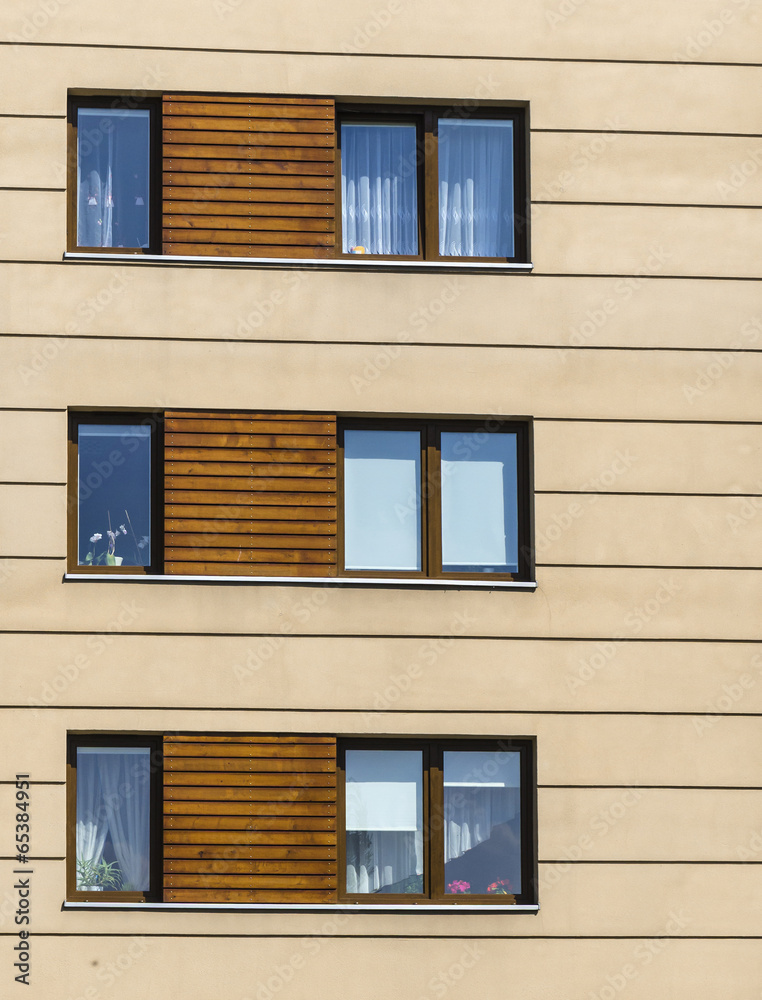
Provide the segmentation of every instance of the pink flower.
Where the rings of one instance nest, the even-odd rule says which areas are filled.
[[[447,893],[469,893],[471,886],[469,882],[462,880],[455,880],[447,885]]]

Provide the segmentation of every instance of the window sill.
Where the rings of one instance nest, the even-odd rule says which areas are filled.
[[[146,263],[167,265],[190,264],[210,267],[227,266],[261,268],[297,267],[306,269],[329,270],[349,270],[414,272],[431,271],[437,273],[446,273],[468,271],[480,273],[504,272],[529,273],[533,270],[533,263],[503,263],[491,261],[440,261],[373,259],[369,257],[320,259],[296,258],[217,257],[209,256],[151,255],[138,252],[126,253],[99,253],[70,251],[64,253],[63,259],[82,262],[123,263],[141,264]]]
[[[217,576],[86,573],[66,572],[63,578],[65,582],[102,581],[123,583],[128,582],[183,584],[181,583],[239,585],[262,584],[309,584],[315,586],[365,587],[370,586],[388,586],[410,588],[443,588],[456,589],[471,588],[493,590],[497,589],[534,592],[538,585],[536,581],[491,580],[473,580],[376,577],[300,577],[278,576]]]
[[[516,913],[537,914],[540,908],[537,904],[487,905],[445,904],[303,904],[243,903],[237,904],[223,903],[217,904],[209,903],[85,902],[64,901],[61,910],[127,910],[193,912],[310,912],[377,913],[453,913],[457,912],[480,913]]]

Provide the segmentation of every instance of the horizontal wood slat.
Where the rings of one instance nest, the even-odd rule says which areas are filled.
[[[204,245],[204,253],[199,250],[200,245],[195,243],[174,243],[164,245],[164,255],[187,256],[205,256],[208,249],[210,255],[221,257],[240,257],[271,258],[275,257],[293,259],[330,258],[334,256],[333,248],[280,246],[268,245],[214,244]]]
[[[318,893],[323,901],[335,901],[338,881],[336,818],[336,740],[331,737],[232,734],[227,736],[175,735],[164,738],[164,900],[201,902],[230,897],[228,901],[271,902],[312,902]],[[213,765],[214,772],[198,765]]]
[[[335,255],[335,107],[332,99],[254,98],[201,95],[165,95],[163,99],[163,179],[164,193],[162,238],[165,254],[321,258]],[[244,201],[226,201],[226,212],[212,212],[209,207],[220,203],[219,190],[230,187],[230,178],[235,178],[236,191],[271,207],[269,212],[253,213]],[[287,210],[279,211],[278,205],[297,205],[304,200],[303,190],[319,186],[326,211],[319,216]],[[189,202],[193,205],[178,208],[178,204]]]
[[[194,862],[228,860],[234,862],[241,859],[250,860],[256,856],[260,863],[267,863],[267,859],[291,859],[301,864],[309,864],[309,858],[324,862],[326,871],[332,871],[332,863],[337,857],[337,848],[325,845],[304,845],[294,846],[252,845],[192,844],[184,846],[165,846],[164,851],[165,865],[176,859],[188,859]]]
[[[247,891],[225,890],[177,889],[165,889],[164,899],[168,902],[238,903],[238,904],[251,902],[284,904],[293,903],[307,903],[312,904],[335,902],[335,890],[310,891],[296,890],[251,890]]]
[[[258,413],[190,411],[165,414],[165,571],[170,574],[197,575],[303,575],[336,576],[337,570],[336,417],[314,414]]]

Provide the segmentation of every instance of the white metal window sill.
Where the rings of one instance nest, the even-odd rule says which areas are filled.
[[[407,913],[450,913],[459,912],[482,913],[538,913],[540,908],[537,904],[484,905],[474,904],[342,904],[274,904],[260,903],[242,904],[184,903],[111,902],[83,901],[79,902],[67,901],[62,904],[62,910],[135,910],[158,911],[237,912],[310,912],[375,913],[384,912]]]
[[[239,585],[262,584],[310,584],[314,586],[382,586],[460,589],[464,588],[513,590],[520,591],[535,591],[538,585],[536,581],[432,579],[422,578],[350,577],[227,576],[165,575],[86,573],[68,572],[64,574],[64,581],[78,582],[89,581],[163,583],[179,584],[192,583]]]
[[[108,263],[113,262],[138,264],[147,263],[167,265],[190,264],[207,266],[268,267],[277,269],[284,266],[308,269],[327,270],[357,269],[375,271],[383,270],[416,272],[420,271],[447,272],[465,271],[530,273],[533,269],[532,262],[506,263],[490,261],[440,261],[377,259],[362,254],[355,258],[323,258],[319,259],[289,258],[226,257],[143,254],[139,253],[107,254],[88,252],[66,251],[63,256],[64,260]]]

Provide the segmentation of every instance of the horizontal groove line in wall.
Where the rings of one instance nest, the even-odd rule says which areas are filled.
[[[231,638],[235,639],[292,638],[332,641],[343,639],[381,639],[385,641],[423,641],[443,637],[442,633],[412,634],[366,633],[288,633],[274,631],[264,632],[237,632],[133,631],[119,631],[118,636],[163,638],[173,640],[180,637],[201,638]],[[621,643],[654,643],[735,644],[758,645],[760,639],[675,637],[624,637],[607,635],[587,636],[556,636],[475,634],[458,636],[444,635],[455,643],[463,641],[544,642],[598,642],[615,640]],[[17,635],[102,636],[116,636],[109,630],[20,629],[0,628],[0,635]],[[272,578],[277,583],[288,582],[288,577]],[[321,578],[315,578],[316,585]]]
[[[759,572],[762,566],[744,566],[704,565],[699,566],[679,564],[637,564],[633,563],[623,564],[599,563],[594,564],[576,563],[538,563],[536,568],[589,569],[672,570],[705,572],[709,571],[732,572]]]
[[[594,934],[585,935],[539,934],[485,934],[474,931],[455,934],[431,934],[379,933],[372,931],[356,934],[306,931],[274,933],[213,933],[152,932],[141,930],[140,939],[238,939],[242,940],[263,939],[279,940],[284,939],[325,938],[329,940],[354,940],[371,938],[375,940],[427,940],[438,941],[493,940],[502,942],[518,940],[599,941],[603,940],[650,941],[656,936],[659,940],[682,941],[762,941],[762,935],[670,935],[666,934],[616,935]],[[135,939],[135,931],[92,932],[88,931],[34,931],[34,937],[91,939],[98,938]],[[181,903],[158,905],[146,903],[129,907],[130,911],[187,912],[205,912],[202,907],[189,911]],[[334,913],[349,915],[373,915],[368,907],[359,912],[350,905],[338,903],[329,907],[314,907],[316,911],[328,916]],[[0,937],[18,937],[18,931],[0,931]],[[428,908],[423,904],[417,912],[424,916]],[[232,904],[222,912],[236,912]],[[372,907],[383,913],[383,903]],[[118,913],[122,908],[113,904],[110,908]],[[288,905],[284,904],[278,909],[288,913]],[[453,913],[457,910],[457,904],[452,904]],[[76,909],[76,903],[67,908]],[[97,904],[90,909],[97,911]],[[440,911],[431,915],[441,915]]]
[[[701,498],[714,498],[743,499],[760,497],[762,494],[752,493],[708,493],[685,492],[639,491],[635,490],[629,491],[615,491],[597,490],[593,491],[577,490],[544,490],[534,489],[534,495],[564,496],[568,495],[577,496],[623,496]]]
[[[662,136],[682,138],[683,137],[704,137],[716,139],[720,138],[743,139],[757,139],[762,137],[761,133],[735,133],[661,130],[635,129],[605,129],[601,128],[595,129],[573,128],[554,128],[532,127],[529,133],[548,134],[613,135]]]
[[[750,712],[724,713],[712,711],[631,711],[526,709],[502,710],[465,709],[391,709],[299,707],[263,707],[251,708],[189,705],[169,708],[158,706],[134,705],[49,705],[9,704],[0,706],[0,710],[21,710],[42,711],[47,710],[70,711],[121,711],[176,713],[191,713],[198,712],[229,713],[327,714],[360,715],[429,715],[444,716],[449,715],[472,716],[566,716],[659,717],[700,718],[761,718],[762,714]],[[703,786],[685,786],[701,788]]]
[[[243,338],[188,336],[168,336],[88,334],[28,333],[20,332],[0,332],[0,337],[17,339],[44,340],[63,337],[70,341],[83,341],[168,343],[240,344],[275,345],[279,346],[344,347],[350,349],[393,346],[399,348],[481,349],[488,350],[553,351],[566,354],[578,351],[600,351],[648,353],[701,354],[762,354],[762,348],[702,347],[680,346],[585,345],[551,344],[426,341],[410,340],[401,345],[398,340],[347,340],[296,338]]]
[[[762,205],[748,205],[709,203],[646,202],[632,201],[593,201],[589,200],[579,201],[555,199],[549,200],[531,199],[531,205],[538,205],[599,207],[658,208],[722,209],[738,209],[757,210],[762,209]]]
[[[11,191],[34,192],[47,192],[64,193],[67,189],[64,187],[59,187],[37,186],[33,187],[19,186],[0,186],[0,191]]]
[[[732,68],[759,68],[762,64],[757,62],[697,61],[666,59],[616,59],[596,57],[540,57],[446,53],[357,52],[360,58],[416,60],[538,63],[624,65],[659,66],[693,68],[723,67]],[[236,54],[268,56],[300,56],[320,58],[350,58],[354,54],[341,50],[313,50],[222,48],[206,46],[183,46],[140,44],[117,44],[101,42],[62,42],[30,41],[16,42],[2,39],[0,46],[19,48],[28,47],[88,49],[101,49],[116,51],[201,52],[224,56]]]

